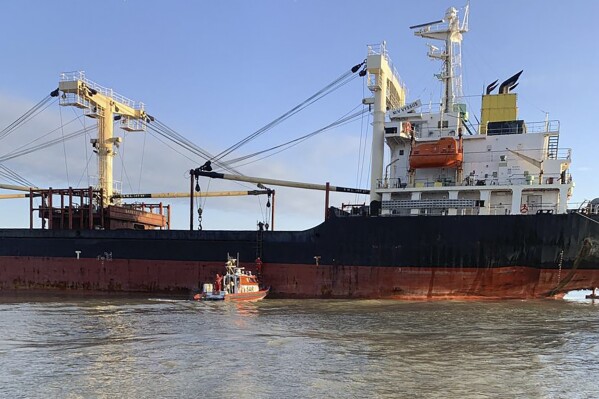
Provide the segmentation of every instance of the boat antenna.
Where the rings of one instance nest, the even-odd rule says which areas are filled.
[[[461,50],[462,34],[468,31],[468,26],[469,2],[464,9],[464,17],[461,26],[458,15],[458,10],[452,7],[446,10],[445,19],[417,25],[411,27],[411,29],[417,29],[414,34],[423,38],[437,40],[445,42],[445,49],[440,49],[433,45],[429,44],[428,56],[433,59],[439,60],[443,62],[443,67],[441,73],[435,76],[444,83],[444,93],[442,103],[442,112],[447,113],[453,111],[453,105],[456,101],[456,99],[462,97],[461,62]]]

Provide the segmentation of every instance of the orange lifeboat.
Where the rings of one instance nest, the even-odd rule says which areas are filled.
[[[463,151],[461,143],[461,137],[459,141],[452,137],[443,137],[438,140],[419,143],[414,143],[409,157],[410,169],[429,168],[457,168],[461,167],[463,160]]]

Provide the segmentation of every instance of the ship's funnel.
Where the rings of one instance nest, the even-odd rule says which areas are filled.
[[[517,73],[503,82],[500,86],[499,89],[499,93],[502,94],[507,94],[511,88],[515,87],[515,85],[521,74],[522,74],[523,70],[521,70],[521,71]]]
[[[488,85],[486,89],[486,95],[491,94],[491,93],[497,86],[498,80],[495,80],[495,81]]]

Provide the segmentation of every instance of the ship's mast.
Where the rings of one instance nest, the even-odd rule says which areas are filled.
[[[453,112],[453,105],[456,101],[456,98],[462,97],[461,66],[461,51],[462,33],[468,32],[468,19],[469,5],[465,7],[464,17],[461,26],[458,15],[458,11],[452,7],[447,10],[445,16],[445,20],[436,21],[428,24],[417,25],[410,28],[421,28],[413,33],[421,37],[431,39],[445,41],[445,49],[441,49],[429,44],[429,49],[428,56],[433,59],[441,60],[443,64],[442,72],[436,76],[443,82],[444,88],[444,93],[442,101],[442,109],[444,113]]]
[[[135,102],[120,95],[91,81],[85,77],[83,72],[62,73],[58,89],[63,92],[60,98],[60,106],[74,106],[83,109],[85,115],[98,120],[98,138],[90,140],[98,157],[98,188],[102,189],[104,204],[110,204],[113,200],[113,159],[116,153],[115,148],[121,142],[121,138],[113,136],[113,124],[115,119],[119,119],[121,129],[128,131],[145,131],[148,116],[145,112],[143,103]]]

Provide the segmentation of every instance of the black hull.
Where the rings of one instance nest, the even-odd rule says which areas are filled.
[[[502,277],[502,284],[512,282],[516,287],[523,271],[537,270],[555,274],[556,282],[549,282],[542,292],[556,294],[568,289],[590,288],[597,283],[593,273],[599,273],[599,217],[572,213],[560,215],[492,216],[368,217],[333,217],[317,227],[301,232],[281,231],[152,231],[46,230],[0,229],[0,258],[4,259],[0,272],[0,289],[39,288],[41,282],[28,274],[44,272],[44,259],[66,263],[77,260],[83,268],[89,268],[87,261],[139,263],[146,270],[143,284],[135,285],[135,276],[123,277],[120,287],[125,290],[159,291],[192,289],[203,281],[209,281],[212,271],[223,262],[227,253],[239,254],[243,264],[252,263],[259,254],[265,265],[265,279],[271,267],[273,295],[304,297],[325,296],[336,290],[315,290],[320,275],[328,271],[344,271],[339,276],[339,285],[370,268],[373,281],[360,281],[370,287],[363,296],[392,297],[399,291],[409,297],[410,290],[422,292],[424,288],[406,290],[401,287],[402,280],[386,291],[376,288],[385,284],[378,280],[391,270],[410,271],[412,276],[422,272],[422,282],[413,284],[430,284],[430,274],[437,270],[449,276],[443,292],[452,292],[451,284],[455,284],[460,295],[468,295],[470,288],[464,293],[466,274],[494,269],[519,270],[513,277]],[[55,280],[59,287],[96,289],[77,273],[63,270],[64,278],[52,274],[42,286],[53,287]],[[174,284],[162,287],[160,283],[152,283],[153,274],[169,273],[164,268],[172,267],[172,273],[182,273],[171,264],[189,265],[198,270]],[[492,281],[487,289],[475,295],[508,296],[500,291],[494,292]],[[562,282],[569,271],[590,272],[582,276],[570,275],[568,285]],[[295,284],[282,283],[282,278],[297,273]],[[353,296],[352,292],[342,289],[337,297]],[[34,268],[20,271],[19,267],[26,264]],[[335,284],[335,276],[324,279]],[[158,265],[162,268],[160,272],[151,270]],[[95,286],[102,290],[112,290],[104,286]],[[119,291],[118,284],[113,282],[114,289]]]

